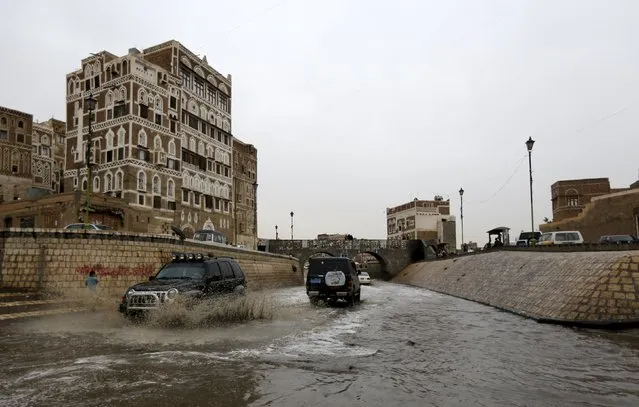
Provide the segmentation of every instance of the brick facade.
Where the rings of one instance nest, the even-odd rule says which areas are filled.
[[[257,211],[257,150],[253,145],[245,143],[237,139],[234,139],[233,149],[234,167],[234,186],[235,229],[236,231],[235,240],[237,244],[256,249],[257,236],[258,235],[256,219]]]
[[[170,233],[170,225],[178,225],[189,237],[202,228],[221,230],[231,242],[235,234],[233,158],[233,137],[231,133],[231,77],[222,75],[209,66],[206,57],[200,58],[176,41],[169,41],[141,51],[132,48],[127,55],[119,57],[104,51],[81,61],[82,68],[67,75],[67,123],[64,191],[84,191],[90,186],[95,193],[106,193],[124,200],[129,206],[149,213],[148,233]],[[90,93],[98,101],[91,123],[92,180],[88,180],[85,158],[86,144],[89,137],[89,115],[85,100]]]
[[[41,123],[33,122],[33,115],[6,108],[0,106],[0,203],[21,200],[32,199],[60,191],[60,179],[61,171],[64,167],[64,145],[65,123],[54,119]]]
[[[594,178],[592,179],[562,180],[551,185],[551,193],[553,216],[553,221],[557,222],[567,218],[577,216],[594,197],[611,193],[610,183],[608,178]]]

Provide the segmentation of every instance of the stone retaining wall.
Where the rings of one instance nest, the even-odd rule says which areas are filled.
[[[404,269],[393,281],[412,285],[486,304],[544,322],[550,322],[580,325],[606,325],[639,323],[639,251],[551,253],[537,252],[500,251],[452,259],[415,263]]]
[[[161,265],[170,260],[172,252],[212,253],[216,256],[230,256],[236,258],[246,272],[249,288],[255,289],[303,284],[303,274],[297,265],[298,261],[291,257],[243,249],[185,242],[173,237],[123,233],[115,234],[107,232],[50,230],[44,229],[11,229],[0,231],[0,287],[30,290],[42,290],[69,294],[79,290],[85,290],[84,279],[92,269],[96,272],[100,281],[99,288],[103,296],[121,296],[128,286],[144,280],[156,273]]]

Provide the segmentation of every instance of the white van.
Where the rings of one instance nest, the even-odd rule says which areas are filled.
[[[538,242],[537,245],[566,245],[583,244],[584,242],[582,235],[579,231],[559,231],[555,232],[551,232],[543,233]]]

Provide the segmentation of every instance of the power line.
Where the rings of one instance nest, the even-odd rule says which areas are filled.
[[[463,203],[470,204],[482,204],[486,203],[491,200],[505,188],[510,182],[515,175],[520,169],[524,162],[527,157],[526,153],[522,158],[517,165],[515,169],[503,185],[487,199],[480,201],[466,201]]]
[[[259,18],[276,8],[282,5],[286,0],[282,1],[281,1],[270,7],[265,9],[254,16],[238,24],[234,27],[225,33],[225,34],[229,34],[242,27],[251,23],[255,21]]]

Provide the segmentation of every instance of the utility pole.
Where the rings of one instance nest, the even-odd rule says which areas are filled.
[[[526,141],[527,151],[528,149],[529,166],[530,188],[530,197],[531,219],[531,241],[532,245],[536,244],[534,223],[534,219],[533,190],[533,180],[532,173],[531,154],[533,146],[535,142],[531,137]]]

